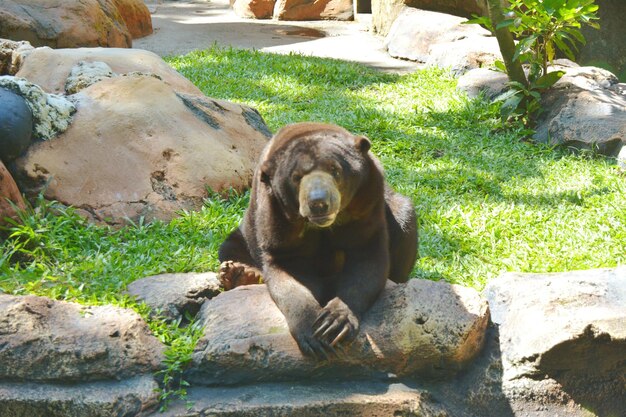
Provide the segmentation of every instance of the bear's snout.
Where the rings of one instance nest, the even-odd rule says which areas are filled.
[[[340,205],[340,194],[334,181],[331,175],[322,171],[314,171],[303,177],[300,184],[299,197],[299,211],[302,217],[306,218],[310,222],[319,227],[328,227],[333,223],[338,213]]]

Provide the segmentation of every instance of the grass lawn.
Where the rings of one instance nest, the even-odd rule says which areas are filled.
[[[374,152],[383,161],[389,183],[415,201],[420,221],[420,255],[413,276],[463,284],[480,290],[486,282],[504,271],[551,272],[614,266],[626,263],[626,177],[618,172],[615,161],[588,154],[576,155],[523,141],[521,132],[501,127],[497,107],[480,100],[470,100],[456,90],[456,80],[443,70],[430,69],[403,76],[383,74],[359,65],[324,59],[276,55],[240,50],[214,49],[168,59],[169,63],[209,96],[247,104],[258,109],[273,132],[291,121],[319,121],[335,123],[372,139]],[[212,194],[201,211],[186,213],[169,223],[136,224],[117,230],[87,224],[70,210],[42,201],[24,217],[23,224],[2,232],[0,247],[0,291],[17,294],[30,293],[93,304],[112,303],[143,309],[121,295],[128,282],[157,273],[216,270],[218,245],[238,223],[247,204],[248,194],[221,196]],[[191,334],[154,319],[151,327],[170,346],[170,368],[183,367],[194,342]]]

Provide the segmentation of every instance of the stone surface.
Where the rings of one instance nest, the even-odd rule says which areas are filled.
[[[270,19],[273,17],[276,0],[234,0],[232,3],[232,7],[236,15],[240,17],[258,19]]]
[[[502,58],[496,38],[491,36],[472,35],[454,41],[437,43],[433,45],[430,49],[426,64],[430,66],[436,66],[450,69],[457,77],[472,69],[493,67],[494,63]]]
[[[48,93],[64,94],[67,80],[72,70],[81,62],[90,63],[97,62],[106,63],[115,74],[122,74],[137,72],[155,74],[172,87],[177,92],[187,94],[202,95],[201,91],[190,82],[179,74],[157,55],[148,51],[133,49],[109,48],[87,48],[65,49],[36,48],[24,60],[20,70],[16,75],[38,85]]]
[[[19,190],[9,171],[6,168],[2,161],[0,159],[0,225],[5,224],[5,218],[15,218],[16,213],[12,205],[6,200],[8,199],[19,208],[24,209],[25,207],[25,203]]]
[[[24,98],[12,91],[0,87],[0,160],[7,162],[11,161],[26,150],[32,141],[33,119],[31,111]]]
[[[274,7],[273,18],[281,20],[322,20],[326,19],[343,20],[353,20],[354,16],[352,0],[277,0]]]
[[[35,196],[45,186],[45,197],[81,209],[84,215],[97,221],[119,224],[129,219],[172,219],[180,209],[198,209],[207,195],[207,187],[217,191],[233,188],[241,190],[249,185],[256,162],[270,134],[261,117],[255,110],[245,106],[177,92],[168,83],[148,75],[131,75],[102,80],[72,96],[78,110],[69,129],[54,140],[32,145],[24,156],[17,159],[14,177],[28,196]]]
[[[73,113],[75,112],[75,106],[64,97],[56,94],[48,94],[37,85],[23,78],[11,76],[0,76],[0,88],[5,88],[23,97],[31,112],[33,120],[33,135],[34,139],[48,140],[56,136],[67,129],[71,122]]]
[[[265,19],[272,19],[293,21],[306,20],[353,20],[354,16],[352,0],[235,0],[231,2],[233,10],[237,16],[246,18]]]
[[[490,65],[501,57],[496,39],[486,30],[477,25],[467,25],[463,24],[467,19],[446,14],[421,10],[405,7],[393,24],[385,40],[388,52],[391,56],[444,67],[451,67],[455,73],[460,74],[472,68],[476,68]]]
[[[98,61],[88,62],[84,61],[80,61],[72,68],[65,84],[65,90],[67,94],[74,94],[87,87],[100,81],[107,78],[111,78],[116,75],[106,63]]]
[[[595,2],[599,7],[598,13],[599,19],[600,29],[597,30],[584,25],[581,31],[586,40],[586,44],[580,46],[580,51],[577,55],[577,61],[584,65],[589,65],[603,67],[618,75],[622,82],[626,82],[626,31],[626,25],[624,25],[624,16],[626,16],[626,3],[622,0],[596,0]]]
[[[0,39],[0,75],[15,75],[20,67],[23,59],[33,48],[28,41],[13,41],[6,39]]]
[[[186,314],[195,316],[204,302],[220,293],[220,283],[215,273],[208,272],[206,273],[175,273],[152,276],[137,280],[128,285],[127,290],[128,294],[137,298],[137,300],[146,303],[154,313],[172,320],[182,320]]]
[[[83,382],[75,384],[47,384],[28,382],[0,382],[0,417],[115,417],[119,416],[130,417],[141,415],[145,415],[158,405],[158,386],[151,376],[141,376],[119,381],[109,381]]]
[[[327,381],[322,384],[311,385],[306,383],[288,384],[268,383],[237,387],[195,387],[190,389],[188,398],[192,405],[188,411],[183,404],[175,405],[163,414],[158,414],[164,417],[193,417],[214,416],[263,417],[276,416],[311,417],[315,416],[334,417],[357,416],[369,417],[396,416],[444,417],[451,415],[427,391],[410,387],[400,383],[386,383],[374,381],[344,382]]]
[[[508,78],[506,74],[502,72],[496,71],[486,68],[475,68],[458,77],[457,88],[463,91],[465,91],[470,98],[476,98],[482,92],[487,100],[492,100],[505,91]]]
[[[188,376],[192,382],[208,385],[296,379],[315,379],[323,377],[348,378],[356,376],[385,376],[390,373],[400,376],[416,374],[438,376],[453,374],[474,358],[480,350],[489,315],[486,304],[474,290],[444,283],[415,279],[404,285],[390,285],[363,319],[359,336],[339,357],[330,362],[321,362],[303,357],[289,331],[283,316],[271,299],[265,285],[249,285],[226,292],[204,304],[198,317],[205,327],[205,334],[199,342],[193,357],[193,364]]]
[[[133,39],[140,38],[151,34],[153,31],[151,16],[150,11],[143,0],[111,0],[111,3],[116,7],[117,11],[125,24],[130,34]],[[100,0],[99,0],[103,5],[107,4]]]
[[[113,0],[4,0],[0,5],[0,37],[16,40],[25,40],[36,46],[48,46],[56,48],[69,48],[90,46],[130,47],[132,43],[132,38],[124,21]],[[140,3],[140,0],[134,0],[134,3]]]
[[[567,71],[565,76],[551,89],[542,95],[542,106],[544,111],[538,118],[534,140],[552,145],[562,145],[578,149],[591,149],[605,155],[616,157],[626,141],[626,95],[616,88],[618,80],[613,74],[599,68],[591,67],[562,67],[556,66],[555,69],[563,69]]]
[[[623,378],[626,373],[626,266],[613,269],[579,271],[551,274],[528,274],[508,273],[488,283],[485,291],[492,313],[492,320],[499,325],[503,372],[503,384],[510,396],[521,395],[535,399],[555,397],[564,400],[572,400],[599,415],[626,415],[626,389]]]
[[[14,296],[0,294],[0,380],[42,382],[70,382],[128,378],[136,375],[155,372],[163,359],[163,346],[150,332],[145,322],[133,311],[111,306],[91,307],[34,296]]]
[[[482,0],[371,0],[372,22],[372,26],[374,31],[382,35],[387,35],[393,23],[403,9],[407,6],[413,8],[444,13],[469,18],[474,14],[483,15],[486,9]]]

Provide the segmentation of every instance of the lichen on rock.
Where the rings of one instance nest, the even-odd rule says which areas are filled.
[[[55,94],[48,94],[40,87],[23,78],[11,76],[0,76],[0,86],[21,95],[25,100],[32,112],[34,125],[33,132],[35,138],[45,140],[51,139],[63,132],[69,127],[73,114],[76,110],[75,106],[63,96]]]

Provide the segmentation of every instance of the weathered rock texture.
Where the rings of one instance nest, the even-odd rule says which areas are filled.
[[[542,95],[542,106],[544,110],[537,122],[535,140],[552,145],[562,145],[575,148],[592,149],[602,154],[616,157],[626,142],[626,92],[619,87],[617,78],[611,73],[603,69],[592,67],[554,67],[566,71],[566,75],[550,90]]]
[[[554,87],[542,95],[543,112],[538,118],[534,140],[552,145],[561,145],[578,149],[591,149],[605,155],[616,157],[626,142],[626,90],[623,84],[619,84],[615,75],[603,69],[594,67],[580,67],[569,60],[558,60],[550,70],[563,70],[567,73],[556,83]],[[474,69],[459,78],[458,87],[474,97],[483,90],[490,99],[505,90],[507,79],[499,72],[483,69]]]
[[[6,168],[2,161],[0,159],[0,225],[5,224],[5,218],[15,218],[16,214],[14,207],[7,200],[7,199],[20,209],[25,209],[25,203],[19,190],[9,171]]]
[[[145,322],[135,312],[111,306],[90,307],[33,296],[12,296],[0,293],[0,380],[51,382],[68,382],[106,380],[117,380],[155,371],[159,368],[162,357],[163,346],[150,332]]]
[[[165,417],[198,417],[211,416],[216,417],[235,416],[242,417],[297,416],[312,417],[316,416],[333,417],[360,416],[399,416],[448,417],[445,406],[439,403],[425,390],[415,389],[399,383],[384,383],[375,381],[343,382],[328,381],[319,384],[269,383],[235,387],[197,387],[190,390],[189,402],[193,405],[188,409],[179,403],[160,416]]]
[[[116,7],[119,14],[126,26],[132,38],[135,39],[143,37],[152,34],[153,32],[152,22],[150,12],[144,1],[140,0],[111,0],[111,3]],[[102,0],[99,0],[103,5]]]
[[[243,18],[262,19],[271,19],[274,14],[274,7],[276,3],[276,0],[235,0],[231,1],[231,5],[236,15]]]
[[[394,22],[386,38],[386,46],[389,53],[393,57],[406,59],[442,67],[449,67],[457,74],[461,74],[469,69],[490,66],[501,57],[497,40],[486,30],[477,25],[469,25],[463,24],[467,19],[455,16],[405,7]]]
[[[624,16],[626,16],[626,2],[622,0],[596,0],[595,2],[599,7],[598,13],[600,27],[599,31],[585,25],[581,30],[586,39],[586,44],[581,46],[577,61],[583,65],[591,65],[605,68],[616,74],[622,82],[626,82],[626,31],[626,26],[624,23]]]
[[[97,62],[106,64],[115,74],[124,74],[135,72],[155,74],[172,87],[178,93],[202,95],[201,91],[188,80],[180,75],[157,55],[151,52],[137,49],[101,48],[53,49],[43,47],[34,49],[24,60],[16,76],[24,78],[37,85],[49,93],[64,94],[67,81],[75,67]]]
[[[157,384],[150,375],[135,377],[118,381],[103,381],[72,383],[47,384],[28,382],[0,382],[0,417],[102,417],[124,416],[125,417],[144,416],[158,406]],[[160,414],[155,412],[155,417]]]
[[[472,289],[424,280],[412,280],[405,285],[390,285],[365,317],[358,337],[338,359],[323,363],[303,357],[288,330],[284,317],[272,301],[264,285],[244,286],[225,293],[204,304],[199,317],[205,328],[205,336],[198,342],[189,376],[193,382],[209,385],[328,377],[343,378],[393,374],[403,376],[418,374],[434,376],[451,375],[467,364],[480,351],[489,315],[487,305]]]
[[[127,290],[128,294],[135,297],[139,301],[148,305],[154,313],[172,320],[182,320],[186,315],[195,316],[204,302],[220,293],[220,283],[215,273],[209,272],[207,273],[177,273],[156,275],[137,280],[128,285]]]
[[[47,46],[59,48],[90,46],[131,47],[133,37],[139,37],[152,33],[151,18],[147,6],[140,0],[5,0],[0,5],[0,37],[16,40],[25,40],[36,46]]]
[[[354,16],[352,0],[277,0],[274,9],[274,18],[281,20],[315,20],[324,19],[347,20],[352,20]]]
[[[572,401],[601,416],[626,415],[626,387],[623,382],[626,371],[626,267],[616,269],[583,271],[554,274],[524,274],[508,273],[490,282],[485,290],[492,312],[492,320],[499,325],[503,372],[503,385],[512,397],[519,395],[541,402],[557,398],[565,403]]]
[[[244,18],[290,20],[294,21],[305,20],[353,20],[354,16],[353,5],[352,0],[234,0],[232,3],[233,10],[239,16]]]
[[[0,88],[5,88],[19,95],[24,98],[26,103],[30,109],[33,121],[33,137],[36,139],[47,140],[56,136],[67,129],[71,123],[72,117],[76,109],[74,105],[63,96],[55,94],[48,94],[37,85],[23,78],[11,76],[0,76]]]
[[[486,11],[484,0],[372,0],[371,4],[372,14],[372,24],[374,31],[382,35],[387,35],[394,21],[406,6],[413,8],[444,13],[469,18],[474,14],[481,15]]]
[[[0,75],[15,75],[20,67],[23,59],[33,48],[28,41],[13,41],[6,39],[0,39]]]
[[[126,218],[171,219],[179,209],[198,209],[207,193],[207,187],[219,191],[229,188],[242,189],[249,185],[254,167],[262,149],[271,135],[259,113],[246,106],[210,99],[153,53],[137,50],[92,48],[53,50],[49,48],[37,48],[28,55],[17,74],[51,93],[70,93],[77,110],[70,128],[52,141],[35,144],[15,162],[14,177],[25,193],[32,197],[46,187],[45,197],[76,207],[89,218],[114,224],[122,223]]]

